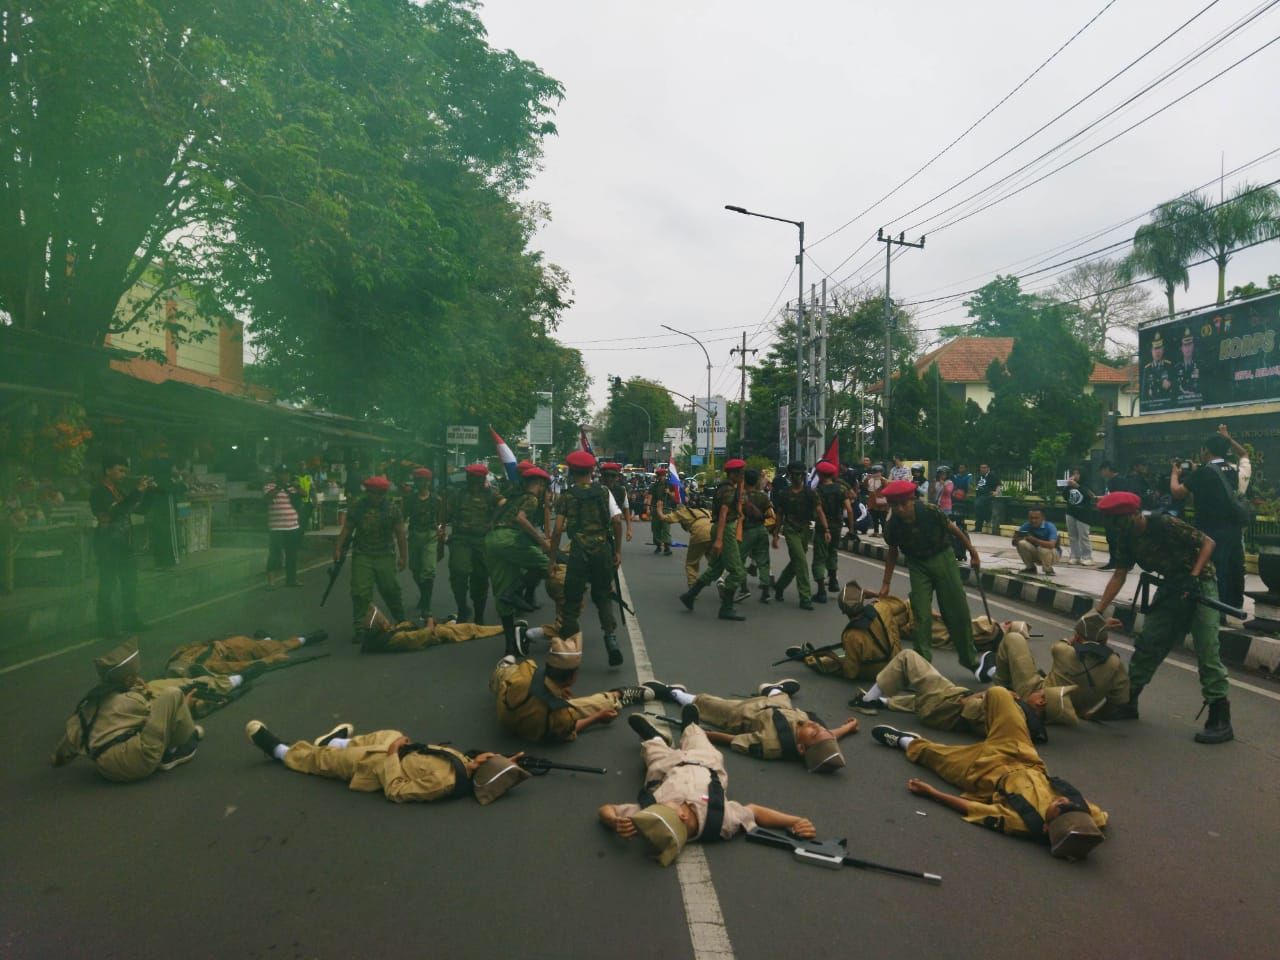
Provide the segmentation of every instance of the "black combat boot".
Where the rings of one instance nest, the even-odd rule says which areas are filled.
[[[718,618],[723,620],[742,621],[746,619],[743,615],[736,612],[734,608],[734,592],[721,586],[720,591],[721,606],[718,614]]]
[[[773,588],[774,595],[774,599],[779,602],[783,601],[784,595],[784,585],[776,583]]]
[[[662,553],[662,544],[658,543],[655,543],[655,547],[654,554],[656,555]]]
[[[624,661],[624,657],[617,643],[616,635],[610,633],[604,635],[603,640],[607,653],[609,666],[613,667],[620,666]]]
[[[834,593],[838,593],[840,589],[836,571],[832,570],[829,574],[827,588],[830,591]]]
[[[772,587],[767,583],[761,583],[761,593],[760,602],[764,604],[770,603]]]
[[[504,615],[500,617],[505,641],[505,655],[514,656],[519,656],[520,654],[517,642],[514,616],[510,615]]]
[[[663,549],[663,556],[669,557],[673,555],[670,544],[664,544]]]
[[[485,610],[487,597],[477,601],[473,622],[477,625],[484,625]]]
[[[679,598],[681,602],[688,610],[693,611],[697,596],[705,586],[699,581],[696,581],[685,593],[681,594]]]
[[[813,602],[820,603],[826,603],[828,600],[828,596],[825,584],[819,583],[817,591],[814,594],[812,598]]]
[[[1206,744],[1217,744],[1233,740],[1234,736],[1230,716],[1230,707],[1229,700],[1225,697],[1219,700],[1208,703],[1209,715],[1203,730],[1195,735],[1195,742]]]
[[[1132,685],[1128,703],[1116,705],[1108,708],[1099,719],[1116,721],[1127,720],[1135,720],[1139,719],[1138,704],[1138,699],[1143,689],[1143,685]]]

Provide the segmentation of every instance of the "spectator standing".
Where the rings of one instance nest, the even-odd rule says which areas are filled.
[[[1170,478],[1170,493],[1175,501],[1183,501],[1190,493],[1194,498],[1194,526],[1213,541],[1212,563],[1216,573],[1217,593],[1222,602],[1239,608],[1243,603],[1244,566],[1243,531],[1247,517],[1242,511],[1238,496],[1239,478],[1237,469],[1226,462],[1225,458],[1231,447],[1230,440],[1219,432],[1210,435],[1205,439],[1199,452],[1201,466],[1186,476],[1181,473],[1177,459],[1173,462]]]
[[[269,540],[266,573],[267,589],[275,589],[277,575],[283,565],[285,573],[285,585],[289,587],[301,586],[297,579],[297,555],[301,532],[301,518],[303,506],[303,494],[300,486],[293,478],[288,464],[281,464],[276,467],[273,481],[266,483],[263,493],[268,509]]]
[[[1022,573],[1037,573],[1037,564],[1043,565],[1045,575],[1052,576],[1054,572],[1054,565],[1059,548],[1059,535],[1055,525],[1046,519],[1043,510],[1036,508],[1028,510],[1028,520],[1019,527],[1012,540],[1013,545],[1017,548],[1020,557],[1025,565]]]
[[[882,492],[886,483],[883,473],[883,466],[875,463],[870,469],[869,473],[864,482],[867,506],[870,512],[875,535],[880,536],[884,525],[887,521],[888,503]]]
[[[982,532],[984,524],[991,522],[992,516],[992,498],[997,494],[1001,484],[999,479],[991,470],[988,464],[982,463],[979,468],[979,474],[973,483],[975,532]],[[991,533],[998,534],[993,523]]]
[[[1083,482],[1080,468],[1071,468],[1064,494],[1066,505],[1066,520],[1069,537],[1070,556],[1068,560],[1068,565],[1090,565],[1093,560],[1090,536],[1090,520],[1093,502],[1098,498]]]
[[[148,496],[154,485],[150,477],[141,476],[132,484],[126,485],[129,471],[127,462],[121,455],[104,456],[101,481],[90,491],[89,504],[97,523],[93,541],[99,572],[97,611],[99,634],[109,639],[118,639],[123,631],[136,632],[144,628],[137,610],[137,565],[133,551],[132,514],[145,512]],[[119,595],[119,617],[116,613],[117,590]],[[134,488],[126,492],[127,485]]]
[[[1099,467],[1099,473],[1103,480],[1103,496],[1118,492],[1132,492],[1126,478],[1122,477],[1112,462],[1104,460]],[[1114,570],[1115,538],[1113,526],[1108,523],[1105,527],[1109,558],[1107,563],[1098,568],[1104,570]]]
[[[891,482],[902,480],[909,480],[912,472],[903,463],[903,458],[895,455],[892,459],[892,466],[889,471],[888,477],[888,481]]]
[[[935,503],[949,519],[953,513],[955,484],[951,478],[949,468],[944,466],[937,469],[931,498],[931,502]]]

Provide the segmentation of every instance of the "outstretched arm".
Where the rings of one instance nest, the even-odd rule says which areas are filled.
[[[805,818],[788,814],[753,803],[746,805],[755,817],[757,825],[768,828],[779,828],[787,830],[796,836],[806,840],[816,837],[816,830],[812,822]]]
[[[942,805],[962,815],[966,815],[970,812],[972,803],[962,797],[946,793],[917,778],[912,778],[907,781],[907,788],[913,794],[924,797]]]
[[[636,836],[638,832],[635,827],[630,817],[619,816],[616,806],[611,804],[606,804],[598,808],[598,817],[602,824],[623,838],[630,839]]]

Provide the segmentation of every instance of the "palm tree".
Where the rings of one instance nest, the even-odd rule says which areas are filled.
[[[1270,188],[1252,186],[1246,183],[1236,187],[1228,198],[1216,203],[1207,195],[1196,193],[1178,202],[1189,228],[1192,251],[1210,256],[1218,266],[1217,305],[1224,305],[1226,292],[1226,267],[1232,253],[1239,248],[1280,236],[1280,195]]]
[[[1188,265],[1194,246],[1190,219],[1180,199],[1162,204],[1153,211],[1151,221],[1138,228],[1134,235],[1133,250],[1123,265],[1124,276],[1130,281],[1137,276],[1148,276],[1161,282],[1164,286],[1170,318],[1175,314],[1174,296],[1175,288],[1180,285],[1185,289],[1189,287]]]

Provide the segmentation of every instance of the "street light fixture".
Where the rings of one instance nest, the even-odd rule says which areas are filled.
[[[714,449],[712,444],[715,425],[714,415],[712,411],[711,391],[711,381],[712,365],[708,351],[702,341],[691,334],[662,323],[663,328],[675,333],[685,336],[697,343],[702,350],[706,359],[707,383],[707,403],[705,408],[708,412],[708,430],[706,446],[706,460],[709,473],[714,473]]]
[[[744,215],[786,223],[796,226],[799,232],[799,252],[795,259],[798,269],[798,292],[796,320],[796,335],[797,353],[795,402],[795,435],[793,446],[797,460],[801,458],[803,451],[801,435],[801,427],[803,422],[802,401],[802,382],[804,327],[804,246],[805,222],[751,211],[741,206],[727,204],[723,207],[729,211]],[[786,451],[779,451],[785,455]]]

